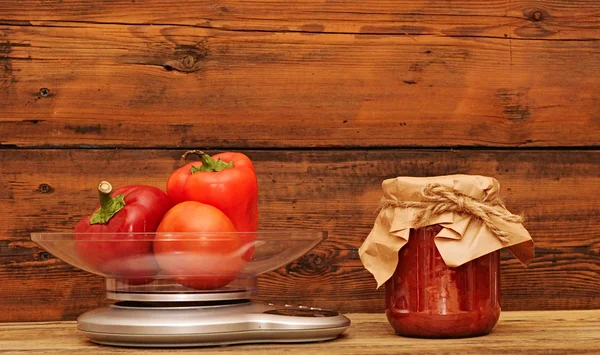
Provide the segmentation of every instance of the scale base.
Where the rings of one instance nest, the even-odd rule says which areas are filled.
[[[291,343],[314,342],[333,340],[343,333],[347,327],[340,328],[332,328],[324,330],[304,330],[300,332],[295,330],[274,332],[270,331],[256,332],[258,331],[238,332],[232,332],[225,334],[198,334],[176,335],[163,335],[159,336],[153,335],[109,334],[87,332],[83,332],[92,342],[103,345],[126,347],[152,347],[161,348],[221,346],[242,344],[265,343]]]
[[[316,308],[266,305],[254,303],[246,300],[224,302],[180,303],[168,303],[120,302],[112,306],[87,312],[78,318],[78,328],[92,341],[98,344],[131,347],[186,347],[215,346],[250,343],[284,343],[324,341],[334,339],[343,333],[350,325],[349,319],[335,312]]]

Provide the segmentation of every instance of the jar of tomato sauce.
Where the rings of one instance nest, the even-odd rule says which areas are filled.
[[[388,320],[398,335],[412,337],[435,338],[449,338],[470,337],[488,334],[497,323],[500,313],[500,284],[499,255],[498,251],[482,256],[457,267],[447,267],[434,242],[434,238],[442,228],[438,224],[410,231],[409,241],[398,253],[398,264],[393,275],[385,284],[385,311]]]
[[[359,255],[364,267],[375,277],[378,287],[385,285],[385,312],[389,322],[397,334],[403,336],[429,338],[454,338],[478,336],[488,334],[498,321],[500,313],[500,250],[507,248],[526,266],[534,257],[534,242],[522,224],[523,218],[508,211],[499,195],[500,184],[495,178],[473,175],[447,175],[434,177],[399,177],[382,181],[383,195],[380,202],[380,210],[373,228],[359,249]]]

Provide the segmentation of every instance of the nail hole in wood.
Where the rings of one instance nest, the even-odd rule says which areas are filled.
[[[50,193],[54,191],[54,189],[49,185],[45,183],[43,183],[39,185],[38,189],[39,193]]]

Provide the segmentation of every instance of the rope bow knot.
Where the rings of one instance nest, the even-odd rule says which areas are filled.
[[[498,227],[490,217],[496,217],[511,223],[522,223],[524,220],[523,216],[513,214],[507,211],[501,199],[497,197],[487,201],[475,199],[471,197],[456,191],[451,187],[435,183],[426,185],[421,191],[420,194],[421,201],[398,201],[382,198],[380,205],[381,208],[395,207],[404,208],[416,208],[421,209],[412,222],[412,227],[416,229],[424,227],[428,225],[433,216],[448,212],[470,215],[481,220],[496,237],[504,243],[509,243],[509,234]]]

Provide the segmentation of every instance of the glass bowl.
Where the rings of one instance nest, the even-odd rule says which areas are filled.
[[[162,301],[204,301],[245,298],[257,293],[257,276],[285,265],[297,259],[315,247],[327,238],[327,231],[303,231],[281,230],[243,233],[198,232],[122,233],[31,233],[31,239],[51,254],[77,268],[105,277],[108,298],[119,300]]]

